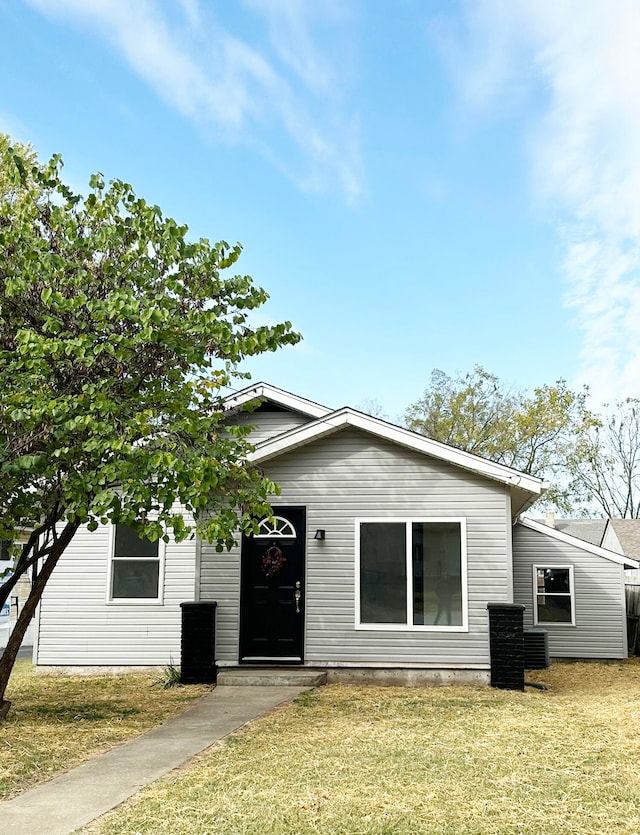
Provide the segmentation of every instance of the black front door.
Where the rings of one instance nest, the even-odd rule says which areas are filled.
[[[273,507],[273,519],[260,522],[260,534],[242,538],[242,567],[240,615],[240,662],[299,662],[303,661],[305,552],[306,507]]]

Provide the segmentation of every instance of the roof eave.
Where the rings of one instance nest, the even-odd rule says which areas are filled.
[[[225,398],[225,411],[232,413],[239,410],[247,403],[258,400],[269,400],[285,408],[299,412],[315,419],[323,417],[332,412],[329,408],[263,382],[258,382]]]
[[[438,442],[345,406],[301,427],[267,440],[258,445],[249,458],[257,463],[268,460],[286,451],[290,451],[334,432],[347,425],[366,431],[392,442],[508,485],[530,494],[521,507],[526,507],[540,496],[545,488],[544,482],[540,479]]]
[[[635,569],[640,568],[640,563],[637,561],[599,546],[594,545],[584,540],[533,520],[525,518],[519,518],[517,522],[525,527],[576,547],[621,565],[625,568]]]

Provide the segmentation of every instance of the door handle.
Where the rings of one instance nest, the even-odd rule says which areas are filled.
[[[298,579],[295,584],[295,591],[294,595],[296,606],[296,613],[300,614],[300,602],[302,594],[301,591],[301,583]]]

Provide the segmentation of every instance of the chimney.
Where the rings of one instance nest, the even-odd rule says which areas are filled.
[[[554,512],[552,511],[546,511],[545,525],[552,528],[555,528],[555,521]]]

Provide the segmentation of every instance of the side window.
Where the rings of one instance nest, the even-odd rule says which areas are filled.
[[[560,624],[575,625],[573,566],[537,566],[533,567],[534,577],[534,624]]]
[[[146,538],[142,538],[129,526],[120,524],[115,526],[111,567],[111,579],[110,600],[159,600],[161,596],[160,567],[160,541],[153,542]]]

